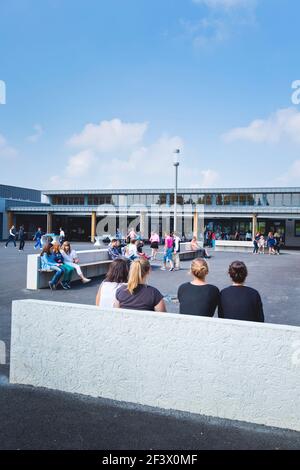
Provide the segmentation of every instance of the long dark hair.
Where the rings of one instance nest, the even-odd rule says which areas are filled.
[[[128,261],[123,258],[117,258],[110,264],[109,269],[105,278],[105,282],[115,282],[120,284],[123,283],[127,283],[129,270]]]
[[[51,253],[51,248],[52,248],[51,244],[48,244],[44,245],[44,246],[40,254],[40,256],[42,256],[46,253],[48,255],[52,254]]]

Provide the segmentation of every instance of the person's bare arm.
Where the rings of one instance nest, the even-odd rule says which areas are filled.
[[[163,299],[154,307],[154,310],[157,312],[167,312],[165,303]]]

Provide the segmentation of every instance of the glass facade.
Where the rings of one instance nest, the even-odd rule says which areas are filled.
[[[177,198],[177,204],[183,205],[186,204],[203,204],[207,206],[247,206],[258,207],[262,206],[271,207],[300,207],[300,192],[253,193],[228,193],[224,192],[215,193],[213,192],[204,194],[196,193],[189,194],[188,192],[178,193]],[[159,205],[174,205],[174,193],[149,193],[145,191],[138,194],[111,194],[67,195],[54,195],[50,198],[53,205],[86,205],[95,206],[105,204],[111,204],[117,206],[124,206],[141,205],[150,206],[154,204]]]
[[[56,196],[53,196],[51,201],[53,205],[84,205],[84,196],[78,195],[80,196],[66,195],[58,196],[60,195]]]

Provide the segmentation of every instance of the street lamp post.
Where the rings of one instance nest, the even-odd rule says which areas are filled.
[[[180,149],[175,149],[174,152],[174,160],[173,164],[175,168],[175,182],[174,201],[174,232],[178,231],[177,230],[177,200],[178,180],[178,173],[179,161]]]

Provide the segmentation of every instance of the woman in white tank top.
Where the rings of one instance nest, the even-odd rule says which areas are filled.
[[[118,288],[124,284],[126,284],[128,280],[128,261],[123,258],[118,258],[111,263],[107,274],[105,280],[101,284],[98,291],[96,298],[96,305],[103,309],[107,308],[110,309],[114,307],[114,303],[116,299],[115,295]]]

